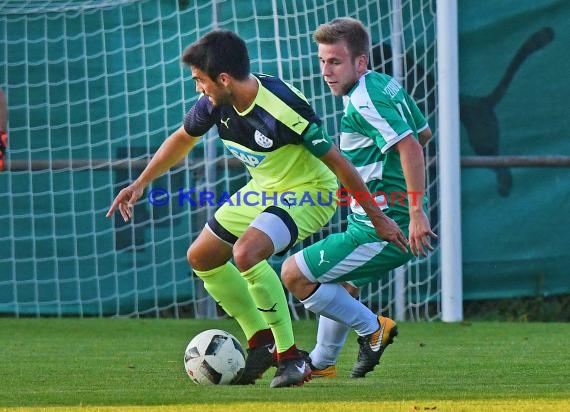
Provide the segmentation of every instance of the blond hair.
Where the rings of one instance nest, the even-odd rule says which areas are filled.
[[[318,44],[333,44],[343,40],[345,41],[348,49],[354,58],[364,54],[368,58],[370,49],[369,42],[369,35],[364,25],[358,20],[348,17],[336,18],[329,22],[321,25],[317,28],[313,35],[314,41]]]

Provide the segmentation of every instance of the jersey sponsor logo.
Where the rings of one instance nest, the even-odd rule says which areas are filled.
[[[245,164],[251,167],[256,167],[264,160],[266,156],[262,155],[244,151],[232,146],[226,146],[230,152],[237,158]]]
[[[273,146],[273,141],[262,133],[260,131],[256,130],[254,136],[254,138],[256,142],[260,147],[265,148],[269,148]]]

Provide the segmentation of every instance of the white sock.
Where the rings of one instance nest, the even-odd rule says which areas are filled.
[[[319,369],[323,369],[330,365],[335,365],[339,354],[347,338],[350,328],[344,324],[321,315],[318,319],[318,328],[316,345],[310,354],[311,361],[314,366]]]
[[[342,323],[354,329],[358,335],[363,336],[370,334],[378,330],[379,326],[376,314],[359,301],[350,295],[346,289],[339,284],[321,284],[312,295],[306,299],[301,301],[306,309]]]

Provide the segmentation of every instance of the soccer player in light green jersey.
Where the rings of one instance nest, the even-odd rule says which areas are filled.
[[[377,315],[350,294],[357,294],[357,287],[378,280],[391,270],[407,262],[415,255],[426,255],[432,248],[430,240],[437,237],[432,231],[424,209],[427,199],[424,194],[425,167],[422,146],[431,136],[430,128],[416,104],[396,80],[387,75],[368,70],[369,40],[368,34],[361,22],[350,18],[339,18],[318,27],[313,37],[318,45],[318,56],[323,77],[334,95],[344,97],[344,112],[341,122],[340,147],[342,153],[353,163],[365,182],[378,208],[397,223],[409,239],[409,249],[404,251],[376,232],[370,222],[370,217],[359,202],[361,196],[354,196],[346,232],[333,234],[288,258],[282,268],[282,282],[308,309],[320,315],[316,346],[309,355],[314,376],[336,376],[335,361],[351,327],[356,331],[360,348],[357,361],[351,372],[350,377],[363,377],[377,365],[385,349],[399,332],[393,319]]]
[[[203,94],[186,115],[182,126],[165,141],[138,178],[118,194],[108,212],[109,217],[117,208],[125,221],[131,218],[133,206],[149,183],[185,157],[203,134],[215,125],[222,142],[235,157],[242,161],[251,176],[251,180],[218,209],[188,249],[187,259],[194,272],[203,280],[205,288],[227,313],[236,319],[248,340],[248,354],[244,371],[235,384],[253,384],[270,366],[279,366],[270,387],[282,387],[302,384],[310,377],[311,369],[295,344],[287,300],[278,276],[266,260],[273,254],[285,252],[295,244],[317,231],[330,219],[336,208],[335,201],[319,201],[319,196],[328,200],[337,188],[336,176],[344,186],[358,192],[367,192],[367,187],[350,162],[342,156],[322,127],[320,120],[299,90],[272,76],[250,73],[250,62],[245,42],[231,31],[216,30],[202,37],[183,52],[182,60],[191,70],[197,92]],[[408,242],[399,226],[369,200],[361,204],[379,234],[405,251]]]

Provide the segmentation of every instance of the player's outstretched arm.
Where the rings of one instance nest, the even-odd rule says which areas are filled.
[[[110,217],[118,208],[125,222],[129,220],[132,216],[132,211],[135,203],[142,195],[146,186],[153,180],[166,172],[185,157],[198,141],[199,137],[189,136],[182,126],[166,139],[138,178],[127,187],[121,190],[114,200],[105,217]]]
[[[336,174],[336,175],[343,186],[350,191],[353,195],[356,194],[359,202],[367,214],[380,238],[393,243],[405,253],[407,250],[407,240],[403,232],[393,220],[384,214],[374,202],[370,193],[362,178],[354,167],[340,152],[336,146],[332,145],[328,152],[319,158]]]

